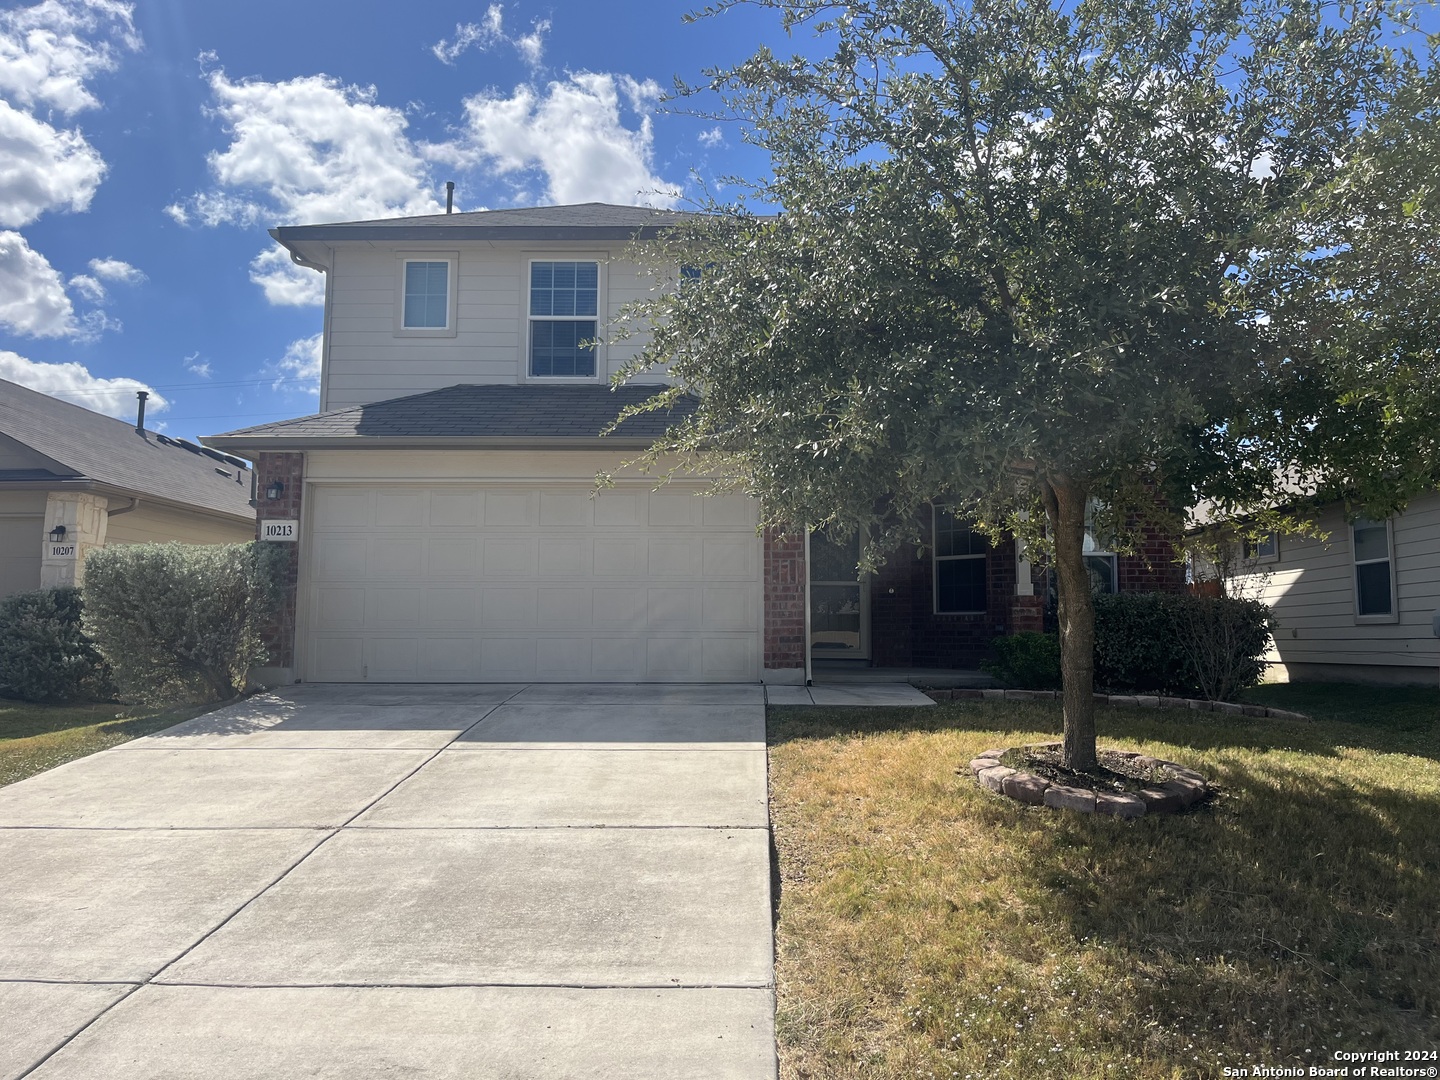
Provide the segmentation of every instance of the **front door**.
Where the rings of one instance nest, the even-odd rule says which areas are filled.
[[[860,551],[860,537],[858,532],[847,541],[834,542],[822,531],[815,531],[810,536],[810,647],[812,659],[869,659],[869,584],[859,573],[857,567]]]

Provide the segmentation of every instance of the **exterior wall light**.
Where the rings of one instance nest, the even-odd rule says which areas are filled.
[[[62,524],[56,526],[50,531],[49,536],[50,540],[56,543],[63,542],[67,533],[67,527]]]
[[[278,500],[283,496],[285,488],[283,482],[279,480],[274,480],[267,486],[265,494],[268,501],[274,501]]]

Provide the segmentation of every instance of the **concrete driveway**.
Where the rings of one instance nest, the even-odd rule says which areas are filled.
[[[758,686],[490,685],[448,686],[305,686],[259,697],[0,790],[0,1078],[320,1077],[773,1079],[776,1072],[763,688]]]

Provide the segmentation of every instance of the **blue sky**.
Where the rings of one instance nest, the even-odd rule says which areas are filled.
[[[191,437],[313,411],[322,276],[290,266],[265,232],[274,225],[393,216],[442,210],[445,180],[456,180],[458,210],[585,201],[670,203],[725,174],[755,175],[765,165],[730,128],[664,110],[658,99],[676,77],[697,78],[703,66],[742,59],[763,40],[783,40],[774,20],[745,11],[685,26],[680,4],[639,0],[621,4],[401,4],[368,0],[250,0],[240,5],[189,0],[48,0],[0,8],[0,376],[124,418],[133,417],[135,388],[151,388],[150,422],[175,436]]]

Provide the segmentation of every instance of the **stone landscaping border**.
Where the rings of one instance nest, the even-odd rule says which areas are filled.
[[[1133,794],[1097,791],[1060,784],[1030,773],[1000,764],[999,759],[1011,749],[1032,750],[1057,749],[1062,745],[1057,742],[1018,747],[986,750],[970,762],[970,768],[979,783],[989,790],[1022,803],[1094,814],[1106,814],[1125,819],[1133,819],[1149,814],[1178,812],[1207,797],[1212,790],[1204,775],[1173,762],[1153,758],[1136,752],[1107,751],[1127,758],[1142,769],[1158,769],[1169,775],[1169,779],[1144,788]]]
[[[1198,711],[1212,711],[1226,714],[1308,721],[1313,719],[1306,714],[1263,706],[1184,698],[1147,695],[1121,695],[1096,693],[1094,697],[1096,705],[1110,707],[1138,707],[1188,709]],[[933,700],[940,702],[959,700],[1051,701],[1059,699],[1060,693],[1056,691],[957,688],[953,689],[930,689],[922,691]]]

